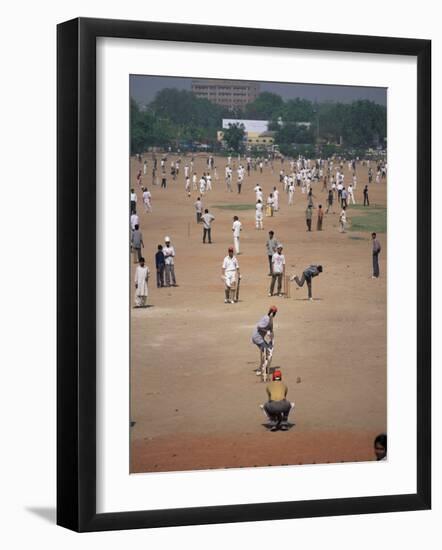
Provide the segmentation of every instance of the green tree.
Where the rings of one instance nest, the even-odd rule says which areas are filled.
[[[259,95],[255,101],[246,105],[244,109],[244,114],[245,118],[261,120],[275,120],[282,114],[284,106],[284,101],[279,95],[269,92],[264,92]]]
[[[245,135],[245,130],[243,124],[236,123],[234,124],[229,124],[229,128],[225,129],[223,133],[224,135],[223,140],[227,143],[228,148],[236,152],[240,152],[242,149],[243,142]]]

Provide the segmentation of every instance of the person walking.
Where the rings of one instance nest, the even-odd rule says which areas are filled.
[[[141,257],[138,265],[135,271],[135,308],[146,307],[146,302],[148,294],[148,286],[149,270],[147,266],[145,265],[145,261],[143,257]]]
[[[322,231],[323,219],[324,212],[322,208],[322,207],[321,203],[318,207],[317,222],[317,231]]]
[[[215,218],[209,211],[208,209],[205,209],[205,213],[201,216],[201,219],[203,223],[203,242],[205,245],[206,241],[206,237],[207,235],[209,245],[210,244],[212,244],[211,235],[211,225]]]
[[[174,287],[178,286],[176,283],[176,279],[174,267],[175,250],[170,241],[170,237],[166,236],[164,240],[165,240],[165,245],[163,249],[163,253],[165,258],[165,282],[167,287],[174,286]]]
[[[160,243],[157,248],[157,251],[155,255],[156,272],[157,278],[157,288],[161,288],[165,286],[164,278],[165,270],[165,259],[163,251],[163,247]]]
[[[139,229],[139,225],[137,224],[134,229],[132,233],[131,240],[132,249],[134,256],[134,263],[138,263],[142,257],[141,250],[144,246],[143,237],[141,232]]]
[[[379,255],[381,251],[381,246],[377,238],[377,235],[374,231],[372,234],[372,257],[373,271],[372,278],[379,278],[380,273],[379,266]]]
[[[234,216],[233,219],[232,229],[235,254],[240,254],[240,233],[242,229],[242,225],[240,221],[239,220],[238,216]]]
[[[312,214],[312,205],[310,204],[308,204],[305,214],[306,215],[306,219],[307,231],[310,232],[311,232]]]
[[[277,246],[277,251],[273,254],[272,259],[272,278],[269,292],[268,296],[273,296],[274,289],[276,280],[278,284],[277,291],[278,296],[282,296],[282,281],[285,274],[285,257],[282,253],[283,247],[280,243]]]
[[[276,238],[274,238],[274,231],[269,231],[269,237],[267,241],[266,242],[266,247],[269,265],[269,276],[272,276],[273,272],[273,268],[272,261],[273,256],[277,250],[278,242]]]

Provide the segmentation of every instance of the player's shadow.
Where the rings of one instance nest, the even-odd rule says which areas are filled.
[[[261,424],[264,427],[268,430],[270,431],[270,430],[274,425],[273,423],[269,422],[265,422]],[[290,431],[296,424],[291,422],[288,422],[286,423],[287,429],[286,431]],[[277,431],[283,431],[279,429],[278,429]]]
[[[146,304],[148,305],[140,306],[133,306],[133,309],[146,309],[156,307],[152,304]]]
[[[305,302],[310,300],[307,298],[296,298],[293,300],[297,301],[301,301]],[[313,302],[320,302],[324,300],[321,298],[315,298],[314,297]]]

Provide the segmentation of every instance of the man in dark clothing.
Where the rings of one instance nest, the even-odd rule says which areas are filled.
[[[372,234],[372,255],[373,269],[373,273],[372,278],[378,278],[380,273],[379,270],[379,262],[378,257],[381,250],[381,246],[379,242],[376,237],[377,237],[376,233],[374,231]]]
[[[363,206],[369,206],[370,202],[369,204],[368,189],[368,185],[365,185],[363,192],[364,200]]]
[[[308,297],[309,301],[313,301],[312,294],[312,286],[311,282],[313,277],[317,276],[324,271],[321,265],[311,265],[306,268],[303,272],[301,279],[299,279],[296,275],[290,278],[291,281],[295,281],[299,287],[303,286],[305,282],[307,282],[308,292]]]
[[[327,206],[326,215],[329,211],[333,206],[333,192],[331,188],[328,193],[327,204]]]
[[[155,256],[156,269],[157,277],[157,286],[158,288],[163,287],[165,286],[164,282],[165,264],[165,260],[163,252],[163,248],[162,245],[158,245],[158,250]]]
[[[310,232],[311,232],[312,217],[312,205],[310,204],[308,204],[306,211],[306,219],[307,231]]]

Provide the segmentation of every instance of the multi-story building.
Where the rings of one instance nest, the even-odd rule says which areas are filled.
[[[234,80],[200,79],[193,79],[191,87],[192,92],[199,98],[207,99],[216,104],[224,106],[232,110],[243,107],[257,98],[260,90],[259,83],[254,82]]]

